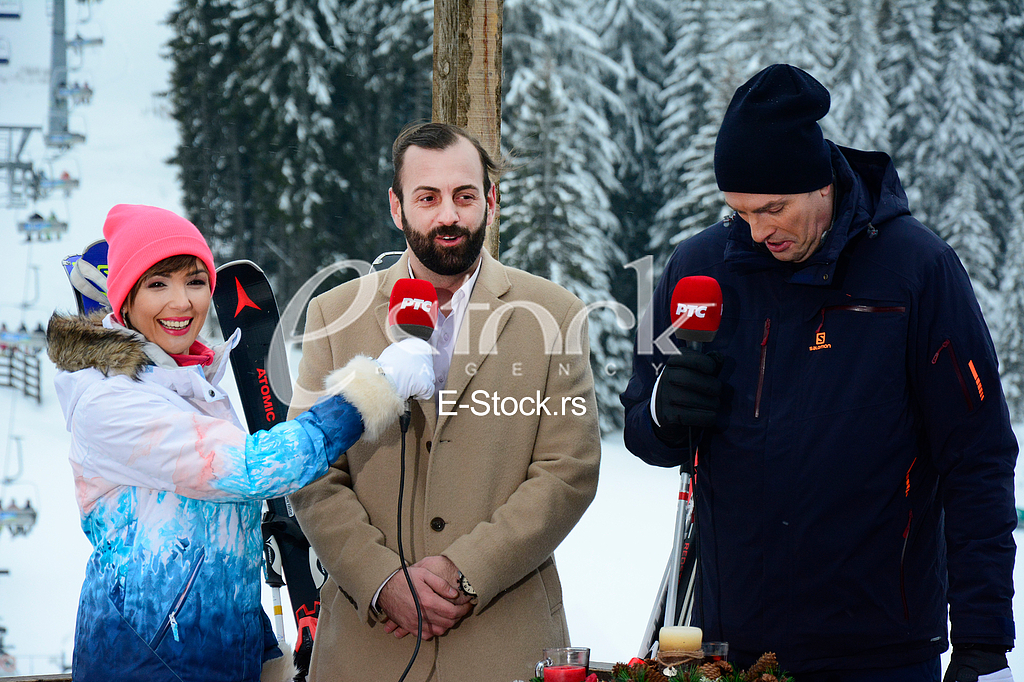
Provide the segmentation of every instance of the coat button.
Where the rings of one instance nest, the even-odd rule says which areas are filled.
[[[434,517],[430,522],[430,528],[436,532],[440,532],[446,527],[446,522],[440,517]]]
[[[428,453],[431,452],[432,445],[432,441],[427,441],[425,446]]]

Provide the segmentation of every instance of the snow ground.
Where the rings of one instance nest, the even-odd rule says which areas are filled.
[[[65,170],[81,177],[81,187],[67,200],[60,194],[34,208],[45,214],[52,210],[71,223],[69,233],[60,241],[26,244],[15,234],[15,224],[30,211],[0,208],[0,248],[8,261],[0,276],[0,321],[12,326],[44,324],[54,307],[69,311],[74,305],[59,265],[61,259],[100,237],[104,214],[116,203],[147,203],[180,211],[180,197],[174,169],[163,162],[173,153],[177,131],[153,93],[166,89],[168,65],[157,56],[170,32],[158,23],[174,4],[171,0],[106,0],[93,6],[87,23],[80,4],[68,2],[68,35],[103,36],[105,43],[68,62],[83,65],[77,74],[96,91],[91,104],[71,112],[71,129],[88,134],[86,145],[43,166],[52,177]],[[11,574],[0,577],[0,626],[6,627],[5,645],[18,659],[21,674],[59,672],[61,659],[70,662],[77,599],[90,547],[79,527],[71,473],[66,458],[70,441],[52,388],[53,366],[42,362],[44,397],[40,406],[7,388],[0,388],[0,479],[19,475],[14,483],[0,485],[0,502],[30,500],[39,513],[38,522],[27,537],[0,536],[0,567]],[[678,481],[675,471],[646,466],[623,449],[619,435],[604,440],[601,480],[595,502],[555,554],[563,580],[565,605],[573,642],[591,648],[593,661],[629,660],[636,653],[669,553]],[[0,34],[11,43],[12,63],[0,70],[0,125],[46,125],[46,72],[49,62],[49,31],[43,3],[23,3],[22,23],[0,23]],[[1011,666],[1024,680],[1024,650],[1010,653]],[[29,157],[40,161],[46,154],[39,143],[28,148]],[[1024,568],[1018,560],[1014,583],[1024,584]],[[1015,613],[1024,613],[1024,596],[1015,598]],[[1018,500],[1024,505],[1024,486],[1018,482]],[[1017,426],[1018,441],[1024,439],[1024,425]],[[266,588],[264,602],[269,611],[270,595]],[[1024,543],[1024,534],[1017,532],[1018,547]]]

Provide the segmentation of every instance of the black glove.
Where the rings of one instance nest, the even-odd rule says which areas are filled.
[[[719,397],[722,391],[722,382],[716,377],[722,368],[723,356],[716,351],[706,354],[687,348],[681,348],[679,354],[668,356],[652,397],[655,418],[654,431],[660,440],[673,447],[686,447],[690,427],[703,428],[713,426],[720,403]]]
[[[981,644],[959,644],[954,646],[949,665],[942,682],[977,682],[980,675],[990,674],[1008,667],[1005,646]]]

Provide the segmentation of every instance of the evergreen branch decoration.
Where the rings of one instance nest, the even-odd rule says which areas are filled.
[[[769,652],[761,656],[757,662],[745,671],[735,671],[728,661],[719,661],[676,668],[666,668],[656,661],[649,659],[634,659],[627,663],[617,663],[613,666],[612,677],[615,682],[796,682],[792,677],[780,670],[774,653]],[[531,682],[543,682],[538,677]]]

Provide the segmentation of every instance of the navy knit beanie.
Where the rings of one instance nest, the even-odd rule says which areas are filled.
[[[764,69],[738,88],[727,109],[716,141],[714,163],[717,182],[721,191],[757,194],[798,194],[822,188],[832,183],[830,151],[817,122],[829,112],[830,98],[827,89],[805,71],[787,64],[775,64]]]

